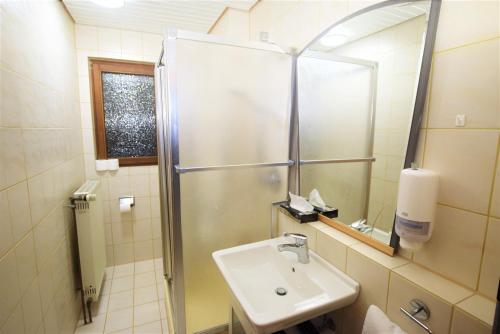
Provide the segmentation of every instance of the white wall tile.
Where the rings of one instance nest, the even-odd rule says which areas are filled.
[[[0,276],[2,279],[2,283],[0,286],[0,300],[2,301],[0,304],[0,324],[3,324],[11,314],[19,300],[21,296],[20,291],[17,274],[17,265],[14,252],[10,252],[0,260]]]
[[[500,276],[500,219],[490,218],[488,224],[483,256],[482,260],[480,280],[479,283],[479,291],[492,299],[496,298]]]
[[[22,180],[26,177],[24,163],[23,144],[22,133],[20,129],[12,129],[0,128],[0,189],[3,189],[16,183]]]
[[[8,203],[7,195],[7,191],[1,191],[0,194],[0,258],[11,248],[14,242],[14,239],[12,231],[11,221]]]
[[[439,19],[439,25],[436,38],[435,50],[441,50],[448,49],[462,45],[487,39],[498,36],[499,32],[499,28],[498,24],[499,20],[499,5],[497,1],[480,1],[476,2],[447,0],[443,1]],[[457,20],[461,23],[457,26]]]
[[[433,170],[439,174],[440,178],[438,202],[486,214],[490,195],[499,133],[494,131],[469,130],[465,131],[455,130],[428,130],[426,148],[423,167]]]
[[[17,262],[18,276],[19,284],[22,294],[27,289],[33,280],[36,276],[37,272],[36,261],[36,257],[34,249],[34,243],[33,234],[29,233],[24,239],[19,242],[15,249],[15,254]]]
[[[24,317],[24,321],[25,329],[26,333],[33,333],[37,331],[42,323],[42,311],[40,301],[40,296],[38,284],[35,279],[30,286],[23,297],[22,302],[22,306]]]
[[[81,49],[98,50],[98,37],[97,28],[92,26],[83,25],[75,25],[76,48]]]
[[[486,230],[486,217],[476,214],[440,205],[438,205],[433,234],[430,240],[424,244],[423,248],[414,254],[414,261],[426,267],[468,287],[474,289],[478,281],[482,251],[483,241]]]
[[[121,43],[121,34],[120,30],[107,28],[98,28],[98,47],[99,51],[104,51],[116,53],[120,54],[122,46]]]
[[[455,128],[455,116],[461,114],[466,116],[466,128],[500,128],[499,97],[498,88],[500,84],[499,71],[499,52],[500,38],[465,47],[460,48],[443,53],[439,53],[434,56],[431,96],[429,107],[429,128]],[[455,71],[458,67],[461,71]]]
[[[142,54],[142,37],[140,32],[130,31],[123,30],[121,33],[122,39],[122,52],[125,54],[138,54],[138,55]]]
[[[158,58],[160,53],[163,38],[161,35],[155,34],[146,33],[142,33],[142,45],[143,49],[142,51],[143,55],[156,55]]]
[[[452,305],[436,297],[427,291],[417,286],[395,273],[391,273],[388,298],[387,313],[391,320],[395,322],[405,331],[410,334],[419,334],[423,329],[400,312],[400,306],[410,311],[409,301],[415,298],[422,300],[432,311],[432,317],[424,323],[436,333],[448,333],[452,314]]]
[[[12,226],[12,230],[15,241],[19,241],[31,228],[31,222],[29,202],[28,190],[26,182],[21,182],[12,187],[7,190],[7,195],[10,214],[10,219]]]

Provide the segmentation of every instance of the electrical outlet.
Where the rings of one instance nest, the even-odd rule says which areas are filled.
[[[458,114],[457,116],[456,114],[455,125],[457,127],[464,127],[466,123],[466,116],[463,114]]]

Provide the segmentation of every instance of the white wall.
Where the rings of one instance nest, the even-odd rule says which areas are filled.
[[[80,102],[84,157],[85,161],[85,173],[87,178],[97,178],[101,180],[105,196],[104,208],[108,266],[161,257],[161,236],[158,181],[158,166],[122,167],[116,172],[95,172],[95,149],[92,104],[90,89],[88,57],[93,57],[139,61],[154,62],[158,59],[163,36],[154,34],[97,27],[77,24],[75,28],[78,65],[78,78],[80,93]],[[118,196],[133,195],[137,200],[131,214],[119,214]]]
[[[75,234],[72,210],[67,207],[69,196],[84,180],[80,115],[78,101],[74,24],[59,0],[39,2],[2,1],[0,5],[1,27],[0,81],[1,87],[0,128],[0,334],[23,333],[73,333],[80,310],[80,295],[75,284]]]

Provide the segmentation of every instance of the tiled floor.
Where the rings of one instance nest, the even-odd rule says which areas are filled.
[[[164,300],[163,272],[161,259],[155,259],[106,268],[106,280],[101,292],[101,297],[98,303],[93,304],[93,323],[84,326],[81,320],[74,334],[89,334],[118,333],[123,334],[127,333],[144,334],[167,334],[167,330]]]

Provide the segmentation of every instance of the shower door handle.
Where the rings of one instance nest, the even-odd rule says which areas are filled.
[[[170,281],[172,278],[172,263],[171,240],[171,234],[170,219],[171,215],[169,201],[170,201],[168,175],[169,162],[168,133],[168,120],[165,105],[166,101],[165,92],[163,84],[165,77],[165,67],[162,62],[161,56],[155,68],[155,87],[157,131],[157,143],[158,157],[159,179],[160,202],[161,220],[163,271],[165,278]]]

